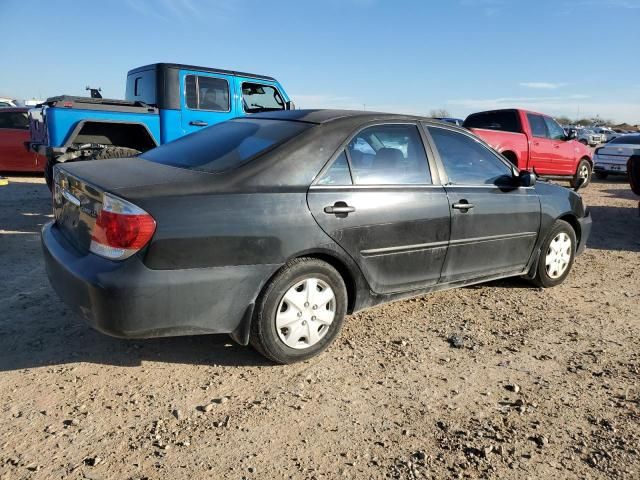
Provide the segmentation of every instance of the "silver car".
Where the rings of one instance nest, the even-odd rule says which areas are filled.
[[[612,140],[605,145],[596,149],[593,157],[594,165],[593,171],[596,178],[600,179],[604,179],[610,174],[627,175],[627,162],[632,155],[640,155],[640,134],[626,134],[618,137]]]
[[[592,130],[588,129],[577,129],[577,140],[585,145],[594,146],[605,142],[605,136],[601,134],[596,133]]]

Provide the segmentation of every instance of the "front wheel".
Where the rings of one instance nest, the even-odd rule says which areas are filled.
[[[591,177],[591,166],[588,161],[583,159],[579,163],[574,176],[570,183],[574,189],[577,185],[579,180],[584,178],[584,182],[581,188],[585,187],[590,183]]]
[[[545,288],[553,287],[561,283],[566,279],[573,264],[577,245],[576,236],[575,232],[570,224],[562,220],[557,220],[554,224],[543,244],[535,275],[531,281],[538,286]]]
[[[277,363],[287,364],[308,359],[319,354],[331,344],[338,334],[342,326],[347,307],[347,294],[344,282],[339,273],[330,265],[320,260],[312,258],[299,258],[287,263],[271,280],[259,298],[251,326],[250,340],[253,347],[266,357]]]

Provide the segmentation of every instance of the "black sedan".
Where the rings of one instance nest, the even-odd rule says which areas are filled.
[[[543,288],[557,285],[567,277],[575,257],[584,249],[592,221],[579,195],[572,190],[536,180],[534,174],[519,171],[470,132],[452,125],[417,117],[366,112],[301,110],[256,115],[224,122],[132,158],[62,164],[55,167],[54,220],[43,228],[42,237],[49,279],[60,296],[98,330],[117,337],[143,337],[228,332],[239,344],[250,344],[273,361],[286,363],[307,359],[324,350],[338,335],[345,315],[385,302],[434,291],[514,276],[524,276]]]

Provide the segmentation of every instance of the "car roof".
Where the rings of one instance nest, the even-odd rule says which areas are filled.
[[[127,75],[129,75],[147,70],[158,69],[180,69],[197,71],[227,75],[252,78],[265,80],[275,82],[278,80],[270,76],[237,71],[227,70],[215,68],[190,65],[186,64],[170,63],[154,63],[129,70]]]
[[[266,112],[259,113],[251,115],[251,118],[258,118],[297,121],[316,124],[322,124],[343,119],[360,119],[364,121],[385,120],[433,120],[433,119],[414,115],[396,114],[380,112],[349,110],[327,109],[302,109],[300,110],[293,110]]]

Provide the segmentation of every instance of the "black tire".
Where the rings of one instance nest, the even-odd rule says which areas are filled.
[[[142,152],[138,150],[126,147],[105,147],[105,148],[97,150],[75,159],[69,160],[71,162],[89,160],[97,160],[117,158],[126,158],[136,156]],[[52,190],[53,184],[53,168],[58,162],[52,158],[48,158],[44,172],[45,180],[50,190]]]
[[[250,331],[250,343],[257,351],[272,361],[282,364],[288,364],[305,360],[317,355],[326,349],[333,341],[341,330],[348,303],[346,287],[341,275],[330,264],[314,258],[299,258],[289,262],[279,271],[267,285],[257,301]],[[276,315],[285,294],[297,284],[309,278],[316,278],[326,283],[333,291],[335,298],[335,313],[332,323],[328,326],[327,330],[318,342],[305,348],[298,349],[288,346],[279,336],[276,325]]]
[[[608,177],[608,173],[604,172],[594,172],[593,175],[594,175],[596,179],[603,180],[604,180]]]
[[[586,159],[582,159],[577,166],[576,171],[572,180],[570,181],[571,187],[575,188],[579,179],[580,179],[582,172],[586,171],[585,181],[581,188],[585,187],[590,184],[592,172],[591,165]]]
[[[572,267],[575,257],[575,253],[577,245],[576,234],[572,226],[564,220],[556,220],[542,246],[540,255],[537,266],[535,276],[530,280],[536,285],[543,288],[549,288],[561,284],[567,277]],[[562,274],[555,279],[547,272],[546,257],[550,253],[551,243],[562,233],[566,233],[571,241],[570,255],[570,259],[566,268]]]

